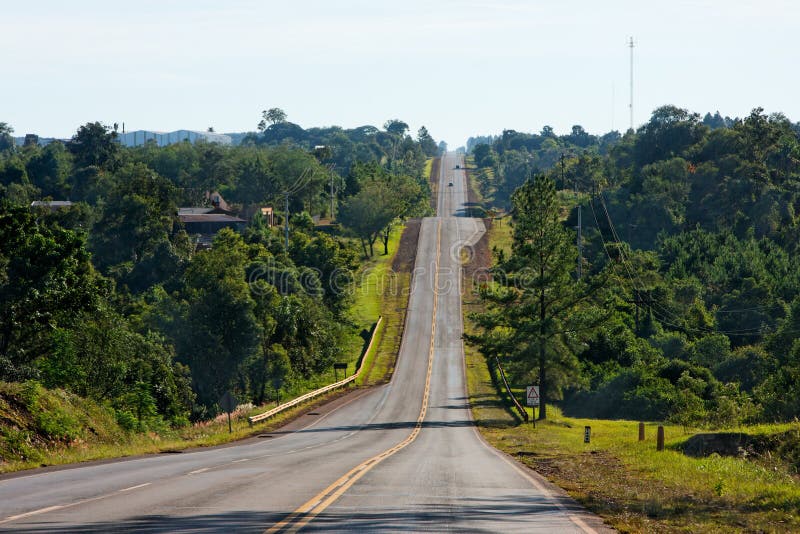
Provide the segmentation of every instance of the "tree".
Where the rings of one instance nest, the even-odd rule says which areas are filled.
[[[0,122],[0,152],[13,148],[15,143],[13,137],[10,135],[15,131],[12,127],[5,122]]]
[[[139,292],[170,277],[177,269],[178,265],[187,258],[190,248],[187,235],[183,230],[177,217],[177,208],[174,202],[175,191],[171,183],[139,162],[125,167],[117,175],[118,182],[105,203],[102,214],[93,231],[91,242],[95,263],[104,273],[113,273],[120,282],[124,282],[133,292]]]
[[[637,165],[641,167],[659,160],[682,155],[692,145],[698,142],[707,132],[707,128],[700,121],[699,115],[671,105],[667,105],[658,108],[653,112],[649,121],[637,131],[638,136],[634,151]]]
[[[473,150],[473,154],[475,162],[478,167],[490,167],[494,165],[495,161],[492,152],[491,146],[484,143],[482,143],[475,146]]]
[[[525,379],[538,378],[541,400],[539,418],[546,419],[547,403],[556,397],[562,386],[573,383],[577,375],[578,365],[576,356],[591,333],[604,319],[604,314],[591,300],[602,286],[602,276],[578,280],[573,279],[577,256],[571,237],[560,221],[560,210],[553,181],[540,175],[522,185],[512,197],[515,219],[512,257],[503,267],[507,274],[503,284],[484,292],[490,305],[488,311],[475,317],[484,332],[469,339],[481,345],[487,356],[506,357],[515,376]]]
[[[275,287],[260,279],[250,284],[250,291],[255,304],[254,312],[256,320],[261,328],[260,336],[261,360],[255,360],[256,369],[252,372],[254,379],[254,399],[257,404],[265,403],[267,382],[271,379],[284,381],[287,370],[281,367],[280,360],[277,355],[282,347],[274,345],[274,340],[277,323],[273,315],[280,301],[280,297]]]
[[[270,109],[262,111],[262,118],[258,125],[258,131],[263,132],[268,128],[267,124],[273,125],[283,123],[286,121],[287,117],[286,113],[280,108],[270,108]]]
[[[31,367],[35,359],[52,352],[51,331],[70,322],[74,316],[82,312],[94,313],[109,293],[108,283],[96,274],[89,260],[83,237],[69,230],[37,223],[35,214],[28,208],[0,205],[0,378],[6,380],[23,379],[35,375]]]
[[[74,157],[76,166],[81,167],[95,166],[107,170],[114,170],[118,164],[119,146],[116,140],[116,132],[110,131],[109,127],[102,125],[99,121],[80,126],[76,133],[68,143],[67,147]]]
[[[392,191],[383,182],[371,182],[364,185],[360,191],[355,195],[346,199],[340,207],[338,217],[339,221],[346,227],[352,230],[360,239],[365,257],[370,257],[374,255],[373,246],[380,233],[398,214],[396,209]],[[369,253],[367,253],[367,243],[369,247]]]
[[[421,147],[424,154],[429,157],[433,157],[437,155],[438,149],[436,142],[430,134],[425,126],[421,126],[418,132],[417,140]]]
[[[384,129],[389,133],[393,135],[399,136],[403,136],[408,131],[409,127],[407,123],[401,120],[397,119],[389,119],[384,125]]]
[[[356,168],[357,176],[360,176],[358,192],[345,200],[340,207],[338,218],[343,225],[351,230],[360,238],[365,256],[372,256],[374,242],[383,234],[385,254],[388,254],[388,227],[394,219],[406,215],[421,199],[421,189],[418,183],[409,177],[401,175],[392,175],[374,165]],[[367,255],[367,243],[370,247]]]
[[[32,183],[40,189],[43,197],[51,197],[55,199],[65,199],[69,191],[68,179],[72,169],[72,157],[61,142],[52,142],[31,156],[26,165],[27,174]]]
[[[185,304],[184,319],[177,337],[180,359],[189,365],[192,375],[192,383],[200,402],[208,409],[212,408],[224,392],[232,385],[243,363],[256,354],[259,344],[260,326],[255,314],[256,304],[252,298],[245,274],[248,261],[246,246],[240,236],[229,229],[222,229],[215,238],[213,248],[195,255],[186,271],[182,299]]]

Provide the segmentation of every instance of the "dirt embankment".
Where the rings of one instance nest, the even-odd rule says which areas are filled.
[[[489,232],[492,226],[492,219],[483,219],[486,231],[477,243],[473,247],[468,260],[463,264],[464,290],[471,291],[482,282],[486,281],[493,263],[492,253],[489,246]]]
[[[418,242],[421,226],[421,220],[420,218],[406,220],[406,225],[403,231],[398,248],[392,263],[392,270],[397,273],[409,273],[413,271],[415,262]]]

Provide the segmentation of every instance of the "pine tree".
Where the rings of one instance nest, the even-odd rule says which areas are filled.
[[[495,271],[497,283],[486,292],[485,296],[489,304],[487,312],[474,316],[483,333],[469,339],[478,344],[487,356],[497,356],[507,361],[512,372],[518,379],[538,379],[540,390],[540,404],[539,419],[547,419],[547,401],[557,398],[562,387],[576,380],[578,364],[576,355],[593,329],[601,323],[606,315],[594,300],[603,284],[604,274],[578,280],[574,277],[577,255],[570,233],[561,222],[554,181],[544,176],[538,176],[520,187],[512,197],[515,221],[511,258]]]

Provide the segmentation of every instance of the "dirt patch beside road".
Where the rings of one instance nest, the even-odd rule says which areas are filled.
[[[405,272],[409,273],[413,271],[415,262],[418,242],[421,226],[421,219],[416,218],[408,220],[402,234],[398,248],[392,263],[392,270],[396,273]]]
[[[489,247],[489,232],[492,226],[492,219],[483,219],[486,231],[479,240],[473,247],[471,255],[468,260],[462,265],[464,285],[463,289],[466,295],[477,291],[480,284],[488,281],[489,273],[493,263],[492,253]]]

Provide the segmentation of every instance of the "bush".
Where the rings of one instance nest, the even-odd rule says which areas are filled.
[[[125,430],[129,432],[136,431],[138,427],[138,422],[136,416],[128,410],[115,410],[116,421],[119,426]]]
[[[52,439],[63,441],[71,441],[77,439],[81,434],[81,426],[78,420],[73,415],[58,407],[53,406],[40,409],[36,415],[35,421],[40,433]]]
[[[4,428],[0,427],[0,462],[5,461],[17,460],[22,461],[40,461],[41,455],[34,446],[34,439],[33,434],[29,431],[10,428]]]

